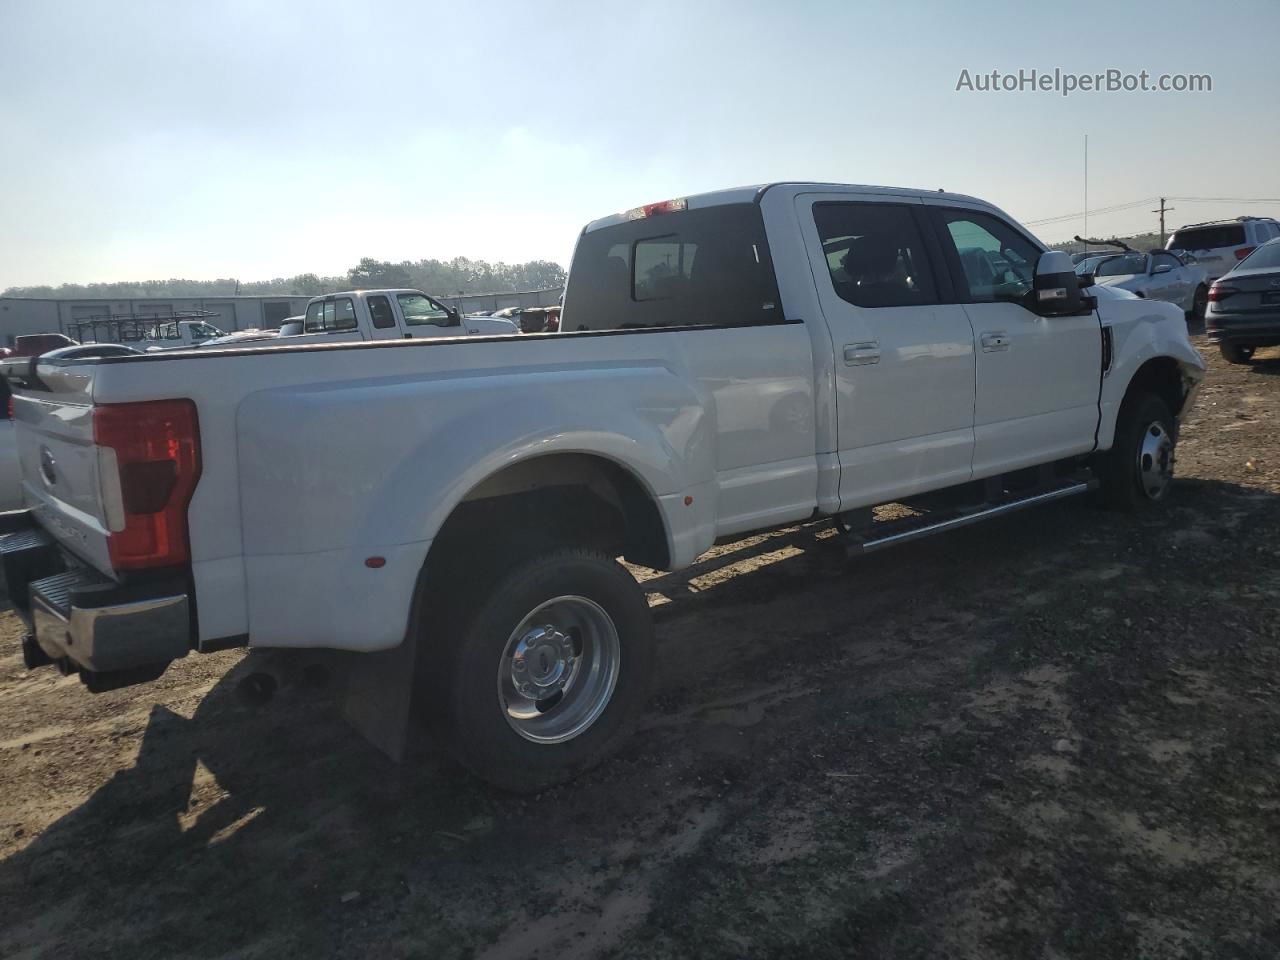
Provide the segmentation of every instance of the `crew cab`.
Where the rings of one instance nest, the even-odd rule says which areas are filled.
[[[576,243],[558,333],[327,343],[86,360],[0,361],[14,391],[23,484],[30,507],[0,546],[11,595],[33,627],[23,651],[30,666],[56,662],[93,690],[150,679],[187,654],[236,647],[346,651],[347,715],[390,753],[400,749],[414,702],[464,765],[501,788],[530,791],[563,780],[617,746],[644,705],[655,653],[646,595],[616,557],[668,571],[688,566],[719,539],[829,517],[855,556],[1091,490],[1122,510],[1157,510],[1170,496],[1178,427],[1205,369],[1177,306],[1083,285],[1069,262],[988,202],[938,191],[784,182],[650,204],[587,224]],[[318,298],[313,323],[366,315],[370,293]],[[397,292],[385,330],[400,330]]]
[[[462,316],[458,310],[443,304],[419,290],[409,289],[347,290],[314,298],[306,305],[301,333],[294,336],[282,335],[277,341],[278,346],[313,341],[336,342],[449,337],[461,335],[500,335],[520,332],[514,322],[505,319],[480,316]]]

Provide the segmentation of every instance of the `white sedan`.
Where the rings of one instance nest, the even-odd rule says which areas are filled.
[[[1143,298],[1175,303],[1190,317],[1203,318],[1209,284],[1206,272],[1202,267],[1185,261],[1169,251],[1160,250],[1149,253],[1128,252],[1100,254],[1081,260],[1075,268],[1078,275],[1093,275],[1096,284],[1126,290]]]

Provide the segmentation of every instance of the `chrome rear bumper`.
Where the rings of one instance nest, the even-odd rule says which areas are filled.
[[[186,655],[191,649],[192,630],[190,600],[181,583],[170,580],[148,585],[122,585],[67,557],[45,531],[30,523],[5,525],[19,528],[0,538],[0,561],[11,602],[30,627],[33,641],[47,660],[57,663],[67,672],[80,671],[90,688],[108,689],[121,683],[110,681],[107,675],[118,675],[122,681],[129,672],[153,673],[158,676],[168,662]],[[103,682],[91,682],[96,674]]]

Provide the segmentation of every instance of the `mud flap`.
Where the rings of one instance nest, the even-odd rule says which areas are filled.
[[[371,744],[395,762],[402,762],[409,751],[418,743],[421,725],[416,719],[413,706],[414,675],[418,641],[412,630],[409,636],[398,648],[353,656],[346,672],[346,683],[342,708],[343,718]]]

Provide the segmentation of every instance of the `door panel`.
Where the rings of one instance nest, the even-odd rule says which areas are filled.
[[[964,309],[954,304],[938,304],[937,285],[918,205],[895,198],[850,202],[849,195],[808,194],[797,197],[797,209],[823,313],[832,336],[836,360],[837,449],[840,465],[840,507],[846,510],[967,481],[971,474],[975,388],[974,332]],[[876,266],[873,245],[894,252],[887,269]]]
[[[1097,425],[1101,363],[1101,327],[1096,311],[1084,316],[1044,318],[1022,305],[1041,249],[1009,224],[987,212],[936,208],[934,214],[940,241],[945,244],[960,296],[969,300],[962,306],[976,333],[976,398],[974,416],[973,477],[979,478],[1087,452],[1094,446]]]

